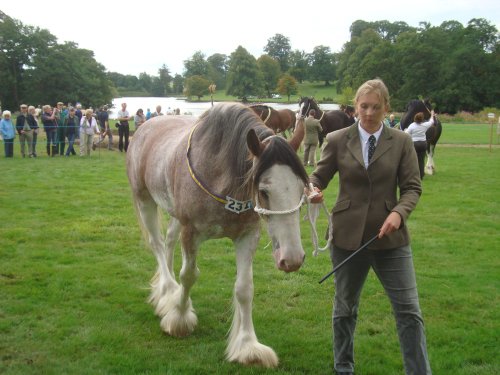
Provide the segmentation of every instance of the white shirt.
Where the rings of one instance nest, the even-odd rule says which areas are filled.
[[[381,123],[379,130],[372,134],[369,133],[361,127],[361,123],[358,123],[359,136],[360,136],[362,151],[365,168],[368,168],[369,163],[368,160],[368,151],[369,145],[368,140],[371,135],[374,135],[376,139],[375,146],[375,148],[378,143],[378,140],[381,134],[384,125]]]
[[[93,116],[89,121],[86,116],[82,116],[82,118],[80,122],[80,134],[84,133],[89,135],[93,135],[95,131],[95,133],[99,133],[99,130],[97,126],[97,122],[95,118]]]
[[[415,122],[409,125],[409,127],[405,129],[405,132],[411,135],[412,139],[413,142],[422,141],[426,141],[426,132],[430,126],[434,125],[434,119],[432,116],[429,121],[425,122],[419,124]]]

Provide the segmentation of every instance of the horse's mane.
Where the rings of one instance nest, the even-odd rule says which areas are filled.
[[[203,150],[203,157],[210,162],[212,170],[223,171],[218,181],[225,189],[217,193],[224,195],[229,195],[237,199],[248,199],[251,193],[252,185],[246,180],[253,163],[249,157],[247,143],[247,132],[253,128],[261,141],[275,132],[263,124],[256,114],[246,106],[236,103],[223,103],[215,106],[208,110],[199,118],[196,132],[194,136],[197,148]]]
[[[274,134],[272,130],[263,124],[253,110],[241,104],[235,103],[233,104],[220,104],[206,111],[199,119],[195,136],[196,148],[203,150],[203,157],[210,162],[213,169],[223,173],[219,173],[218,183],[225,187],[218,193],[224,196],[229,195],[234,198],[244,200],[252,196],[254,190],[258,184],[261,176],[266,170],[276,163],[290,166],[294,173],[307,184],[308,178],[307,174],[298,156],[285,139],[278,136],[269,139],[263,152],[259,157],[258,162],[254,165],[248,151],[247,136],[249,130],[253,129],[261,141]]]

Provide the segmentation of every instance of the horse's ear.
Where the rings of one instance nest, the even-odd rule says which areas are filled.
[[[250,129],[247,134],[247,145],[252,154],[256,157],[259,157],[262,153],[264,149],[264,145],[260,142],[254,129]]]

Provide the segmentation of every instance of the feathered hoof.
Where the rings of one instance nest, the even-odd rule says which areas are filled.
[[[178,299],[174,299],[178,297],[179,289],[179,285],[175,283],[171,283],[170,285],[163,285],[157,282],[151,284],[151,292],[148,301],[155,309],[155,314],[161,318],[171,309],[172,309]]]
[[[244,365],[253,365],[262,366],[268,368],[274,368],[278,366],[279,360],[273,349],[258,342],[254,342],[232,349],[228,348],[226,355],[228,361],[240,363]]]
[[[171,309],[165,314],[161,320],[160,326],[164,332],[171,336],[178,337],[183,337],[187,336],[193,332],[197,324],[197,317],[193,309],[190,307],[184,311],[180,311],[179,307],[175,307]]]

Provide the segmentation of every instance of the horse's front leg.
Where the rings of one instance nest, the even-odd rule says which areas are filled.
[[[181,337],[189,334],[193,331],[197,324],[197,317],[193,308],[190,296],[190,290],[198,278],[199,272],[196,263],[196,257],[199,245],[198,238],[190,227],[183,227],[181,234],[182,262],[182,267],[179,276],[180,286],[170,300],[163,317],[161,321],[161,326],[164,331],[173,336]]]
[[[272,348],[259,343],[254,330],[252,315],[252,307],[254,290],[253,283],[253,274],[252,267],[253,257],[261,234],[257,231],[246,235],[235,241],[237,266],[237,277],[234,292],[234,315],[229,337],[226,355],[228,360],[245,364],[257,364],[269,368],[278,366],[278,358]]]

